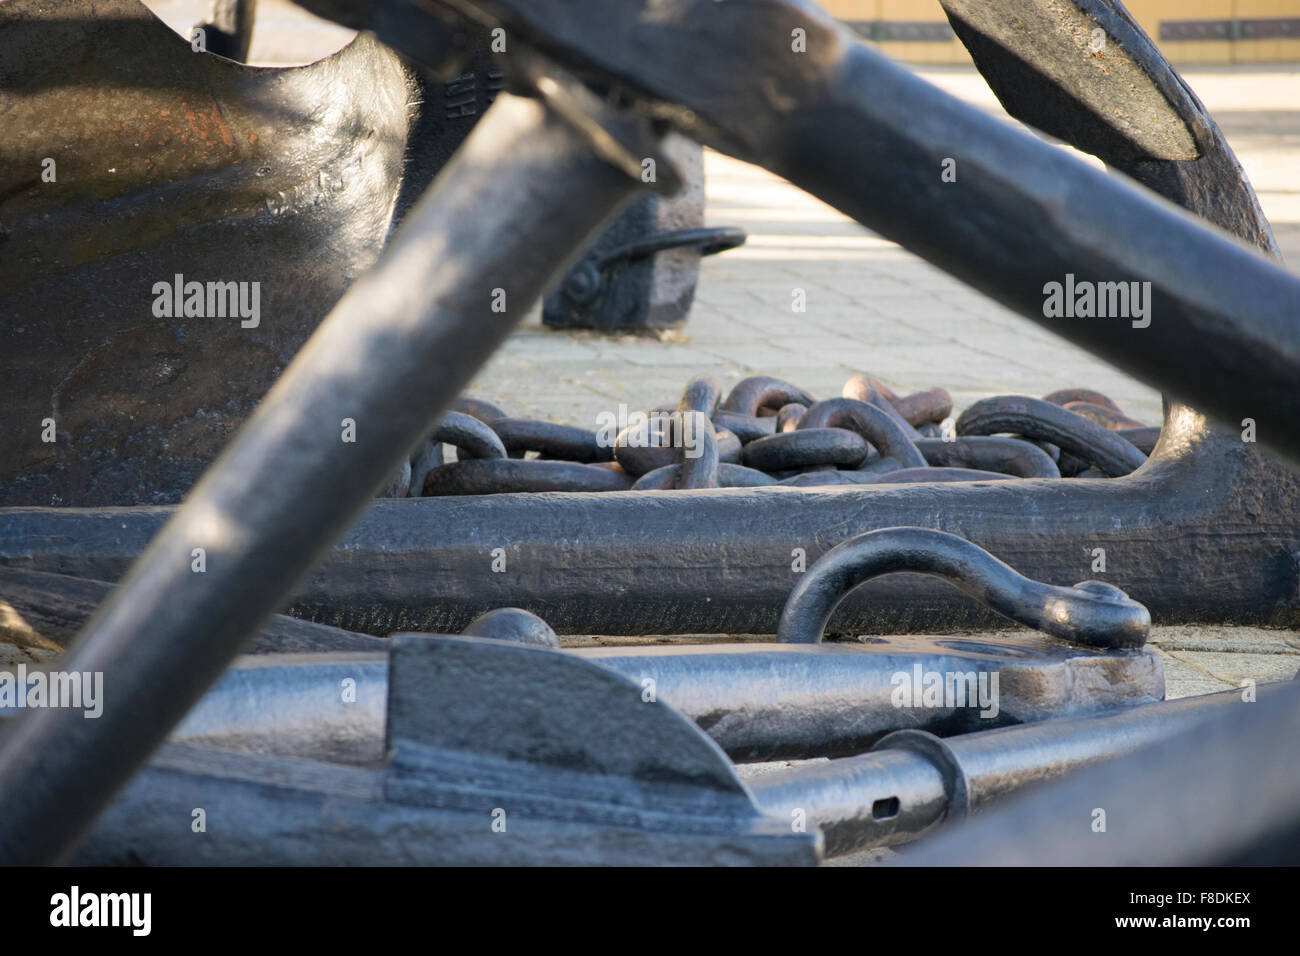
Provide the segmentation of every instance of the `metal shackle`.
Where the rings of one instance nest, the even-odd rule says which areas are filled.
[[[1135,648],[1144,645],[1151,625],[1149,611],[1117,587],[1097,581],[1086,581],[1069,588],[1030,580],[976,545],[954,534],[917,527],[893,527],[868,532],[841,543],[816,561],[790,595],[779,621],[778,641],[785,643],[818,643],[835,608],[853,590],[873,577],[894,572],[916,572],[940,577],[1003,616],[1056,637],[1090,647]]]

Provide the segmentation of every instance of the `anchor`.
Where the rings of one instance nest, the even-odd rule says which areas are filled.
[[[502,25],[521,42],[511,82],[398,231],[380,263],[352,286],[183,505],[173,512],[7,510],[0,525],[6,563],[64,560],[48,540],[93,542],[72,564],[95,562],[115,574],[158,533],[84,631],[66,667],[110,674],[122,694],[158,687],[148,721],[115,708],[79,725],[57,710],[24,714],[0,749],[0,856],[45,860],[65,852],[239,651],[249,633],[298,586],[519,318],[490,310],[493,288],[521,304],[535,301],[643,185],[635,174],[667,126],[779,173],[1021,312],[1225,422],[1256,418],[1263,444],[1293,458],[1300,449],[1293,397],[1300,346],[1294,320],[1299,282],[1266,257],[1138,185],[1101,173],[1029,135],[979,115],[871,51],[809,4],[774,1],[682,4],[651,19],[634,0],[575,10],[559,0],[457,0],[456,11]],[[561,600],[598,627],[615,616],[590,607],[625,575],[643,580],[621,596],[621,616],[698,631],[693,624],[772,625],[778,609],[767,548],[801,539],[822,550],[888,516],[889,522],[959,530],[1036,578],[1059,579],[1058,547],[1075,554],[1082,538],[1120,552],[1125,587],[1167,616],[1183,603],[1223,620],[1294,614],[1295,477],[1281,465],[1213,428],[1202,414],[1171,401],[1156,452],[1133,476],[1105,482],[993,482],[981,487],[763,488],[695,492],[669,515],[650,493],[552,499],[504,495],[490,501],[496,516],[514,518],[503,546],[545,568],[559,531],[584,533],[556,577],[524,585],[530,610]],[[229,776],[256,819],[318,824],[327,798],[352,820],[375,811],[375,827],[422,827],[420,845],[434,855],[483,815],[482,798],[520,797],[507,784],[526,751],[556,786],[525,802],[526,849],[539,859],[574,835],[613,861],[652,843],[670,858],[682,828],[712,832],[707,856],[815,861],[817,839],[793,832],[765,842],[767,820],[688,722],[653,729],[683,742],[680,763],[666,738],[626,792],[618,769],[644,755],[614,730],[587,755],[600,771],[577,782],[558,742],[572,739],[574,714],[507,709],[497,751],[487,753],[454,716],[426,708],[388,720],[396,758],[384,771],[329,772],[307,786],[290,777],[278,809],[246,778],[253,761],[201,754],[162,767],[182,796]],[[487,520],[484,499],[468,499],[457,513],[441,500],[375,504],[358,529],[403,536],[363,538],[353,554],[374,581],[380,549],[435,571],[475,552],[453,518]],[[1151,327],[1109,323],[1060,324],[1042,313],[1043,284],[1070,271],[1090,281],[1150,281]],[[1231,157],[1190,92],[1149,84],[1213,163],[1179,169],[1176,186],[1212,186]],[[663,582],[682,583],[700,547],[729,559],[693,573],[715,609],[684,614],[664,600]],[[362,18],[386,44],[428,60],[431,30],[393,29],[394,16]],[[471,587],[457,594],[445,567],[421,583],[445,594],[418,611],[432,620],[440,601],[459,615],[488,602]],[[614,835],[608,840],[560,812],[553,795],[576,783]],[[929,764],[949,805],[960,805],[962,760],[927,741]],[[1141,33],[1117,26],[1121,48],[1152,76],[1173,75]],[[929,176],[954,129],[966,187],[954,193]],[[405,602],[364,593],[364,582],[326,611],[382,615]],[[352,13],[402,12],[426,24],[443,6],[392,2],[345,5]],[[639,808],[662,802],[682,812],[638,841]],[[807,55],[792,59],[782,48],[794,24],[807,31]],[[1215,220],[1214,209],[1164,186],[1157,168],[1150,185]],[[1266,225],[1250,237],[1251,210],[1237,202],[1238,232],[1266,249]],[[356,445],[340,447],[336,431],[343,416],[359,422]],[[139,786],[165,806],[167,789],[149,770]],[[1187,556],[1195,560],[1161,587],[1158,569]],[[206,545],[208,572],[191,574],[187,555]],[[599,670],[597,697],[628,691]],[[466,749],[495,764],[495,775],[460,760]],[[439,642],[440,662],[456,659],[463,642]],[[563,658],[531,648],[539,671]],[[469,838],[483,861],[510,859]],[[786,95],[777,105],[761,97],[774,81]],[[484,668],[508,688],[506,665]],[[615,575],[593,587],[593,564]],[[96,543],[86,523],[113,530]],[[116,760],[96,760],[111,739]],[[336,3],[306,4],[328,15]]]

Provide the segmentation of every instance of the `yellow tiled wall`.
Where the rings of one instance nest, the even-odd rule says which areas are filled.
[[[1300,35],[1294,38],[1275,39],[1241,40],[1231,44],[1234,48],[1234,62],[1300,62]],[[1235,16],[1245,19],[1268,17],[1300,18],[1300,0],[1234,0]]]
[[[1159,25],[1162,20],[1215,20],[1228,19],[1234,16],[1232,0],[1129,0],[1126,6],[1146,32],[1154,39],[1171,62],[1209,64],[1233,62],[1232,41],[1160,41]]]
[[[1154,39],[1172,62],[1184,64],[1215,64],[1255,62],[1300,62],[1300,34],[1293,38],[1175,41],[1160,41],[1159,26],[1166,21],[1211,20],[1256,20],[1266,18],[1300,18],[1300,0],[1127,0],[1126,6],[1146,32]],[[945,23],[946,19],[937,0],[819,0],[824,7],[841,19],[853,23]],[[879,42],[880,49],[894,57],[912,63],[970,63],[969,57],[960,43],[954,38],[946,42]]]

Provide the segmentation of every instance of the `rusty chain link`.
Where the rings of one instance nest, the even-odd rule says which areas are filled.
[[[848,379],[841,396],[819,400],[794,384],[767,375],[742,379],[726,395],[715,377],[704,375],[690,379],[678,401],[629,415],[612,438],[606,431],[512,417],[493,403],[462,396],[409,459],[409,482],[405,470],[386,486],[384,494],[463,495],[548,491],[676,490],[783,485],[797,487],[1034,479],[1121,477],[1139,468],[1153,449],[1162,431],[1129,418],[1108,396],[1088,388],[1062,388],[1039,399],[1020,395],[995,396],[975,402],[952,423],[953,401],[946,389],[933,387],[902,395],[867,374]],[[443,458],[446,444],[456,449],[455,461]]]

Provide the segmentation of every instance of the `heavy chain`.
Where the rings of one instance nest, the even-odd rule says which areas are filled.
[[[678,402],[628,416],[629,422],[618,432],[511,417],[492,403],[462,396],[380,495],[419,496],[541,492],[637,491],[774,485],[807,486],[981,481],[1071,477],[1088,478],[1122,477],[1139,468],[1154,448],[1161,431],[1130,418],[1105,394],[1086,388],[1065,388],[1039,398],[1007,394],[978,401],[954,418],[951,394],[937,386],[901,396],[870,375],[855,375],[846,382],[841,396],[819,400],[792,383],[764,375],[743,379],[724,397],[719,382],[709,375],[692,378]],[[446,460],[443,447],[454,446],[457,460]]]

